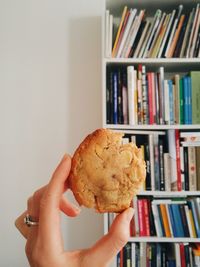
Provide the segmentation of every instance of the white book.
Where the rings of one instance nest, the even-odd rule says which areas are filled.
[[[105,17],[105,57],[109,57],[109,51],[108,53],[109,49],[109,10],[106,10]]]
[[[150,45],[153,39],[155,33],[159,24],[161,17],[162,12],[159,8],[156,12],[153,23],[152,22],[151,33],[147,42],[146,48],[145,48],[143,56],[144,58],[148,56],[148,52],[150,47]]]
[[[164,153],[164,175],[165,187],[165,191],[171,191],[171,174],[170,159],[169,153]]]
[[[132,46],[135,40],[140,26],[144,15],[145,10],[141,10],[138,16],[136,17],[134,26],[133,27],[130,32],[130,37],[131,38],[127,39],[127,43],[123,50],[122,54],[122,58],[123,57],[127,58],[130,52]]]
[[[138,71],[134,70],[134,106],[135,122],[136,126],[138,123],[138,89],[137,76],[137,72]]]
[[[137,12],[137,9],[132,9],[130,10],[130,14],[128,20],[128,21],[125,28],[122,39],[120,43],[119,49],[118,50],[116,58],[117,57],[121,57],[123,48],[126,40],[130,31],[131,26],[133,22]]]
[[[174,37],[175,32],[178,25],[179,20],[183,9],[183,5],[179,5],[179,8],[178,13],[175,19],[172,30],[170,34],[170,36],[167,46],[165,53],[165,57],[167,57],[169,49],[170,49],[171,44]]]
[[[131,52],[130,51],[131,47],[130,45],[131,39],[134,34],[135,29],[138,22],[138,19],[139,15],[137,15],[134,20],[132,24],[128,35],[122,51],[121,56],[122,57],[128,57],[129,53],[127,51]]]
[[[175,253],[176,263],[176,267],[181,267],[181,258],[180,251],[180,247],[179,243],[175,243]]]
[[[161,225],[160,218],[158,211],[157,205],[152,203],[152,211],[154,219],[155,226],[157,237],[163,237],[162,229]]]
[[[175,130],[173,129],[169,129],[168,132],[168,137],[169,151],[171,166],[171,185],[172,191],[177,191],[177,172],[176,155],[176,149],[175,134]]]
[[[108,57],[111,57],[112,55],[112,50],[113,36],[113,15],[109,15],[109,35],[108,50]]]
[[[193,19],[192,29],[190,34],[189,41],[187,48],[186,54],[186,58],[189,58],[190,56],[190,49],[191,45],[194,32],[195,28],[196,22],[197,17],[199,8],[199,4],[197,4],[197,6],[195,10],[194,21]]]
[[[137,199],[136,195],[133,199],[133,207],[135,212],[134,213],[134,218],[135,228],[135,232],[136,236],[139,236],[139,221],[138,216],[139,218],[138,214]]]
[[[131,246],[131,252],[132,266],[131,264],[132,267],[136,266],[136,243],[133,243],[132,241]]]
[[[198,12],[195,25],[194,30],[194,34],[192,40],[190,51],[190,57],[193,57],[194,55],[195,46],[197,41],[198,32],[200,24],[200,10],[198,7]]]
[[[169,89],[168,80],[164,80],[164,97],[165,101],[164,106],[164,119],[166,124],[170,124],[170,116],[169,101]]]
[[[162,42],[161,45],[158,55],[158,59],[159,58],[162,56],[163,50],[165,46],[167,39],[168,35],[169,35],[172,24],[176,11],[175,8],[172,12],[167,28],[167,29],[166,31]]]
[[[139,53],[141,49],[141,47],[144,42],[144,40],[150,27],[150,25],[151,25],[149,20],[147,20],[144,28],[140,39],[136,49],[134,53],[133,57],[136,58],[139,56]]]
[[[134,85],[135,87],[134,76],[134,67],[132,66],[128,66],[127,69],[127,74],[128,92],[128,104],[129,124],[131,125],[135,125],[136,123],[136,114],[134,113],[135,111],[135,103],[134,99],[135,95],[135,90]]]

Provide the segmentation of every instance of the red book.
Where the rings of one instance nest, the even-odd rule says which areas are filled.
[[[181,242],[179,246],[180,248],[180,253],[181,263],[181,267],[186,267],[185,255],[184,244],[182,243]]]
[[[148,101],[149,107],[148,105],[149,111],[149,124],[154,124],[154,109],[153,104],[154,106],[154,99],[153,101],[154,96],[153,91],[153,77],[152,72],[148,72],[147,74],[148,88]]]
[[[181,173],[180,158],[180,134],[178,129],[175,129],[175,136],[176,152],[176,157],[177,173],[177,190],[180,191],[182,190]]]
[[[146,236],[145,218],[144,202],[144,199],[138,199],[137,203],[138,207],[138,214],[139,230],[139,236]]]
[[[145,224],[145,236],[150,236],[150,227],[149,212],[148,205],[148,201],[147,199],[143,199],[144,212]]]

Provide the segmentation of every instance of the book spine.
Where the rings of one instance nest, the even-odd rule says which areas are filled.
[[[189,190],[192,191],[196,191],[197,189],[197,185],[196,181],[197,183],[196,172],[196,158],[195,147],[191,147],[193,146],[189,147],[188,148],[188,160],[189,176]]]
[[[135,91],[134,84],[135,86],[134,77],[134,67],[132,66],[128,66],[127,69],[128,88],[128,103],[129,119],[129,123],[130,125],[134,125],[136,124],[135,113],[135,109],[134,92]]]

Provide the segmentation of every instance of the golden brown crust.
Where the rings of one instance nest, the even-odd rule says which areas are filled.
[[[123,145],[121,143],[123,134],[106,129],[99,129],[86,137],[74,153],[69,181],[70,186],[78,203],[87,207],[95,209],[100,212],[120,212],[129,207],[133,197],[138,191],[145,179],[146,175],[146,166],[144,161],[142,158],[142,153],[141,149],[137,148],[135,144],[131,143]]]

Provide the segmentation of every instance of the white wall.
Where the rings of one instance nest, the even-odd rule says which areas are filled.
[[[14,0],[0,0],[0,208],[1,213],[0,220],[0,267],[24,267],[28,266],[24,251],[24,240],[14,227],[14,220],[26,207],[26,200],[31,193],[39,187],[45,184],[48,180],[64,152],[72,153],[85,135],[101,125],[101,17],[103,6],[103,0]],[[71,249],[89,246],[103,234],[103,220],[101,215],[97,215],[91,210],[83,209],[80,218],[64,220],[63,227],[66,246]]]

